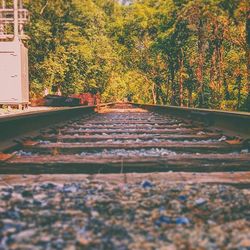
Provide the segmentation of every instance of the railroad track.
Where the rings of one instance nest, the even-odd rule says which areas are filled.
[[[191,120],[182,117],[153,112],[127,104],[118,104],[111,108],[102,108],[99,113],[89,112],[88,116],[82,115],[61,124],[44,129],[34,137],[20,140],[17,146],[2,153],[0,157],[0,174],[34,174],[57,173],[86,174],[109,173],[130,173],[135,172],[142,173],[178,171],[191,172],[203,172],[248,171],[250,166],[249,144],[247,138],[234,136],[213,128],[206,122]]]

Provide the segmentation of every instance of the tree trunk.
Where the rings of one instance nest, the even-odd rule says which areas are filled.
[[[193,103],[192,94],[192,90],[190,89],[188,89],[188,107],[193,107]]]
[[[172,94],[171,99],[171,105],[175,105],[177,104],[176,101],[176,92],[174,80],[175,78],[175,71],[173,67],[170,67],[170,71],[171,83]]]
[[[170,103],[169,102],[170,87],[170,76],[167,77],[166,88],[166,104]]]
[[[248,0],[246,2],[246,54],[247,72],[247,82],[248,98],[247,97],[248,105],[247,103],[248,107],[246,108],[250,109],[250,5]]]
[[[199,92],[200,106],[203,107],[204,107],[205,102],[204,93],[203,73],[204,61],[204,54],[205,50],[204,45],[204,26],[203,22],[200,17],[198,29],[198,61],[197,76],[197,80],[199,84]]]
[[[230,100],[230,94],[227,81],[226,82],[225,76],[223,82],[223,83],[225,91],[224,90],[224,94],[225,100]]]
[[[242,77],[241,76],[237,76],[236,80],[237,82],[238,95],[237,102],[237,109],[238,111],[240,107],[241,97],[241,85]]]
[[[179,94],[180,102],[180,106],[183,107],[183,69],[184,65],[183,58],[183,49],[181,49],[181,53],[179,61],[180,68],[179,73]]]
[[[218,93],[220,96],[222,86],[223,84],[223,77],[222,79],[223,75],[223,47],[219,44],[216,49],[217,55],[218,64],[217,62],[218,72],[217,77],[218,87]]]
[[[210,68],[210,83],[209,85],[213,92],[214,90],[215,92],[215,72],[216,68],[215,70],[216,66],[216,53],[214,47],[213,49],[211,61]]]
[[[152,90],[153,104],[156,104],[157,102],[156,88],[155,84],[153,81]]]
[[[43,15],[44,12],[49,3],[49,1],[47,0],[45,4],[42,8],[40,12],[40,15]]]

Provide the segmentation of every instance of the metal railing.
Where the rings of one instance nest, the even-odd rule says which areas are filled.
[[[28,10],[23,8],[23,5],[21,0],[18,3],[17,0],[13,0],[13,6],[6,6],[6,5],[5,1],[3,1],[1,6],[0,7],[0,40],[3,41],[7,41],[12,40],[16,38],[23,39],[27,39],[28,37],[24,35],[24,25],[28,23],[29,19],[29,14]]]

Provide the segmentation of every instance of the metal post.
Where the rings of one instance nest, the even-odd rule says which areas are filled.
[[[21,37],[24,35],[24,27],[23,23],[20,22],[19,25],[19,33]],[[19,9],[22,10],[23,8],[23,1],[21,0],[19,0]],[[19,14],[20,16],[18,17],[22,19],[23,17],[24,19],[24,14],[25,13],[21,12]]]
[[[23,1],[21,0],[19,0],[19,8],[22,9],[23,9]]]
[[[18,0],[14,0],[14,40],[18,40],[19,38],[19,28],[18,13]]]

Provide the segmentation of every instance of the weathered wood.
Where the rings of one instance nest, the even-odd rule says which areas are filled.
[[[60,132],[63,134],[102,134],[121,133],[145,134],[150,133],[159,134],[180,134],[184,133],[195,134],[203,129],[201,128],[196,128],[190,129],[186,128],[180,129],[129,129],[125,128],[123,129],[96,129],[92,130],[92,129],[87,130],[83,130],[79,129],[80,130],[71,129],[73,130],[67,129],[62,129]]]
[[[146,149],[159,148],[166,149],[174,151],[187,152],[192,152],[197,153],[206,151],[207,153],[212,152],[229,152],[238,151],[242,148],[242,144],[235,144],[231,145],[223,142],[206,143],[192,142],[185,143],[181,142],[163,142],[151,143],[153,142],[147,143],[108,143],[63,143],[58,143],[43,144],[31,145],[24,145],[24,148],[32,152],[48,153],[52,153],[56,150],[61,153],[80,153],[84,151],[89,151],[105,149],[111,150],[112,149],[124,149],[128,150],[137,149]]]
[[[0,164],[0,174],[7,174],[22,173],[29,174],[36,173],[34,174],[45,173],[87,173],[91,174],[102,173],[118,173],[122,171],[125,173],[134,172],[163,172],[174,171],[197,172],[209,172],[232,171],[248,171],[250,167],[250,154],[234,155],[223,155],[213,154],[207,155],[172,155],[165,157],[152,157],[140,158],[136,157],[125,158],[109,157],[111,158],[95,157],[82,157],[73,155],[51,156],[39,156],[23,157],[17,156],[4,163]]]
[[[162,125],[136,124],[131,124],[133,125],[127,124],[122,124],[98,125],[81,125],[77,124],[75,125],[73,124],[66,127],[66,129],[125,129],[123,128],[128,129],[152,129],[150,128],[157,129],[168,129],[189,128],[193,128],[193,125],[189,124],[185,124],[181,123],[181,124],[166,125]]]
[[[127,157],[123,157],[115,155],[110,156],[112,155],[105,153],[100,156],[94,155],[83,156],[77,155],[58,155],[54,156],[50,155],[38,155],[24,156],[12,155],[8,162],[12,163],[19,162],[27,163],[30,162],[63,162],[82,163],[88,160],[92,160],[99,159],[108,161],[119,160],[124,159],[124,161],[134,161],[132,162],[140,161],[148,160],[152,161],[165,160],[175,160],[177,161],[188,160],[188,161],[193,159],[196,160],[219,161],[230,161],[234,162],[239,161],[248,161],[250,164],[250,153],[246,153],[240,154],[236,153],[228,154],[217,154],[219,153],[207,154],[203,153],[203,154],[170,154],[166,156],[148,157],[131,156]]]
[[[85,125],[101,125],[118,124],[142,124],[161,125],[169,125],[173,124],[173,125],[178,123],[182,123],[184,121],[180,120],[177,120],[179,121],[165,119],[159,120],[148,121],[146,120],[142,121],[142,120],[135,121],[137,120],[131,120],[127,119],[121,120],[103,120],[99,119],[101,120],[92,120],[88,122],[84,123],[79,123]]]
[[[220,139],[222,135],[213,133],[208,133],[206,134],[199,135],[195,134],[180,134],[182,135],[177,134],[159,135],[150,134],[144,135],[138,135],[134,134],[126,135],[121,134],[119,135],[81,135],[77,136],[71,135],[54,135],[46,134],[42,136],[39,137],[39,139],[44,140],[48,140],[54,142],[58,141],[67,142],[92,142],[110,140],[137,140],[135,139],[146,140],[160,139],[169,140],[199,140],[216,139]]]
[[[8,154],[0,153],[0,162],[2,162],[6,161],[11,158],[15,156],[12,154]]]
[[[45,175],[47,174],[39,175],[0,175],[0,186],[13,185],[27,185],[40,184],[46,182],[51,182],[61,184],[76,182],[80,182],[85,181],[90,179],[93,181],[103,182],[107,182],[115,184],[128,183],[140,183],[146,179],[150,180],[155,183],[161,182],[174,183],[195,183],[218,184],[231,185],[233,184],[250,185],[250,172],[234,172],[236,173],[228,172],[205,173],[183,172],[169,172],[165,173],[143,173],[139,174],[135,173],[119,174],[106,174],[88,175],[84,174],[66,175],[62,174],[58,175]]]

